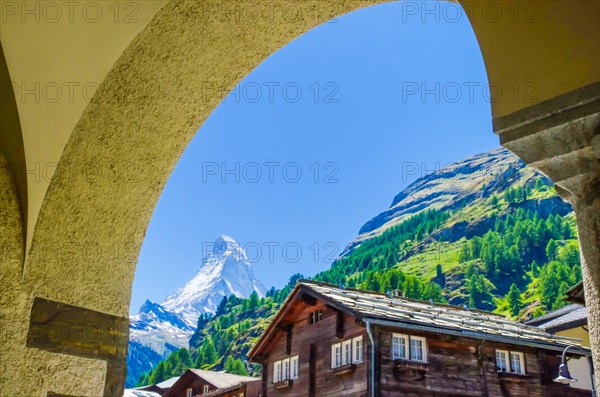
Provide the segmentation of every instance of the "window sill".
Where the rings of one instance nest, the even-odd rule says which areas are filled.
[[[417,361],[413,361],[401,359],[395,359],[394,362],[394,367],[397,369],[407,368],[410,369],[424,371],[428,371],[430,365],[426,362]]]
[[[521,373],[512,373],[510,372],[498,371],[498,378],[503,381],[519,383],[526,382],[530,377],[529,375]]]
[[[353,372],[356,370],[356,364],[347,364],[332,369],[334,375],[336,376],[345,374]]]
[[[274,383],[274,388],[277,389],[281,389],[291,387],[293,386],[293,380],[289,379],[280,381]]]

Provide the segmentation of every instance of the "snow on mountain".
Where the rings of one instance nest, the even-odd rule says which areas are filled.
[[[244,249],[234,240],[230,237],[222,235],[213,243],[212,250],[203,260],[203,264],[195,276],[182,287],[166,298],[162,305],[166,309],[178,314],[189,324],[195,326],[199,315],[207,312],[214,313],[219,303],[225,296],[234,295],[241,298],[247,298],[254,290],[262,298],[265,294],[267,289],[254,276],[251,264]]]
[[[241,298],[247,298],[254,290],[261,298],[267,293],[261,282],[255,278],[251,264],[244,249],[235,240],[228,236],[220,235],[213,244],[211,252],[206,255],[200,268],[194,277],[183,286],[168,296],[162,304],[154,303],[148,300],[142,305],[138,314],[130,317],[130,340],[148,347],[162,355],[169,347],[187,347],[189,340],[197,326],[198,317],[203,313],[214,313],[218,305],[225,296],[234,295]]]
[[[187,346],[189,339],[194,332],[195,328],[186,323],[183,319],[176,314],[166,310],[160,305],[147,300],[145,301],[137,315],[131,316],[130,321],[130,340],[137,342],[152,349],[159,354],[163,354],[165,350],[165,345],[169,344],[179,348]]]

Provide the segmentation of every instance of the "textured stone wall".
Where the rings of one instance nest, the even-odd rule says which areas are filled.
[[[16,189],[5,158],[0,151],[0,286],[0,362],[0,395],[4,397],[45,397],[47,391],[74,395],[91,396],[98,396],[102,394],[106,364],[104,362],[77,357],[51,353],[37,349],[27,348],[26,343],[31,307],[33,299],[31,282],[22,282],[22,268],[24,251],[22,219]],[[69,273],[66,268],[66,278]]]
[[[268,9],[261,9],[256,1],[205,1],[187,0],[168,3],[131,44],[116,64],[81,117],[66,146],[43,203],[34,231],[31,247],[21,275],[22,253],[20,220],[14,194],[3,198],[2,210],[10,213],[1,222],[10,222],[15,244],[10,245],[11,260],[3,260],[2,278],[10,288],[2,290],[3,316],[14,320],[14,330],[2,343],[2,396],[42,397],[48,392],[78,396],[100,396],[108,392],[104,390],[106,362],[25,347],[34,296],[120,317],[128,316],[132,282],[140,247],[156,202],[171,172],[191,138],[229,90],[271,54],[308,30],[330,19],[350,11],[370,5],[372,1],[292,1],[268,2]]]

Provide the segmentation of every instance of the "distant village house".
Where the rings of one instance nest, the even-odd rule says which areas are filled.
[[[227,397],[259,397],[261,393],[261,379],[257,378],[232,374],[228,373],[195,369],[188,369],[163,395],[163,397],[214,397],[218,396]]]

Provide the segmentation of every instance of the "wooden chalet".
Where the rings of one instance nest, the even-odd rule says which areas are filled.
[[[591,351],[578,345],[576,340],[552,335],[536,327],[514,322],[492,313],[446,305],[429,303],[365,291],[338,288],[330,284],[301,280],[284,303],[272,322],[249,353],[249,360],[263,365],[262,397],[295,396],[322,397],[476,396],[590,396],[592,392],[579,390],[554,382],[560,362],[560,355],[567,345],[576,345],[568,351],[578,356],[589,356]]]
[[[138,391],[144,391],[153,392],[161,396],[165,394],[175,383],[180,377],[173,377],[157,384],[144,386],[133,389],[131,390]]]
[[[257,378],[232,374],[224,372],[209,371],[196,369],[188,369],[170,388],[162,397],[213,397],[217,396],[228,397],[259,397],[261,394],[261,379]]]

